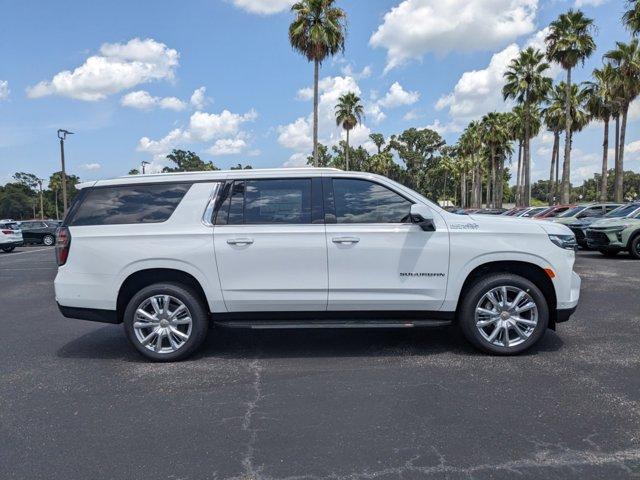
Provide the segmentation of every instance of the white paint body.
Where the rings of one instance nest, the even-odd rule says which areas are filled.
[[[384,177],[360,172],[344,172],[328,169],[278,169],[136,176],[96,182],[90,185],[123,185],[164,182],[195,182],[169,219],[163,223],[93,226],[71,226],[71,248],[67,263],[59,268],[55,281],[56,299],[61,306],[115,310],[119,290],[126,278],[137,271],[154,268],[170,268],[191,274],[203,287],[210,310],[215,312],[395,310],[455,311],[465,279],[477,266],[496,261],[520,261],[552,269],[558,309],[570,309],[578,304],[581,280],[573,271],[575,252],[557,247],[549,239],[548,234],[571,235],[566,226],[543,221],[484,215],[467,216],[448,213],[417,193]],[[431,233],[414,224],[213,225],[203,223],[203,214],[220,181],[229,179],[296,178],[302,177],[347,177],[373,180],[429,208],[436,229]],[[357,243],[336,243],[334,239],[357,237]],[[228,244],[243,237],[252,240],[249,244]],[[407,272],[429,272],[426,276],[402,276]]]

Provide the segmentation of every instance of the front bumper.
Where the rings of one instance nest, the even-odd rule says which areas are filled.
[[[625,248],[625,245],[622,241],[622,231],[618,230],[602,230],[586,229],[586,240],[589,248],[605,250],[619,250]]]

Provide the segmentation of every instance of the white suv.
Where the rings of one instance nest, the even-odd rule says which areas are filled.
[[[58,232],[56,251],[59,267],[55,283],[56,300],[64,317],[123,324],[128,338],[139,352],[153,360],[178,360],[194,352],[203,341],[210,325],[259,329],[373,327],[398,328],[458,325],[468,340],[483,351],[495,354],[516,354],[534,345],[548,329],[569,318],[578,303],[581,279],[573,272],[575,239],[567,226],[496,216],[463,216],[450,214],[412,190],[382,176],[329,169],[295,169],[224,171],[136,176],[85,184]]]
[[[6,253],[12,252],[17,246],[23,246],[23,236],[18,223],[12,220],[5,219],[0,221],[0,249]]]

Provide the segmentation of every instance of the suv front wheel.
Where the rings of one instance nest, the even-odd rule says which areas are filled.
[[[146,357],[155,361],[175,361],[184,359],[193,353],[204,341],[208,329],[209,317],[203,301],[191,288],[180,284],[158,283],[144,288],[132,297],[127,306],[124,315],[124,327],[128,338],[135,348]]]
[[[474,346],[488,353],[500,355],[511,355],[520,353],[528,349],[540,339],[547,329],[549,317],[547,301],[537,286],[527,279],[517,275],[504,273],[491,275],[478,280],[467,292],[460,308],[458,321],[465,336]]]

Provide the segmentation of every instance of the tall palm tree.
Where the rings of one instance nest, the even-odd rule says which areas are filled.
[[[631,32],[633,36],[637,36],[640,32],[640,0],[627,0],[627,6],[628,10],[624,12],[623,18],[623,22],[625,25]]]
[[[336,126],[342,127],[346,132],[346,146],[345,150],[346,168],[347,172],[349,169],[349,158],[350,136],[350,131],[360,123],[361,123],[364,115],[364,108],[360,102],[361,100],[354,92],[348,92],[339,97],[338,103],[335,107]]]
[[[508,114],[493,112],[487,114],[482,118],[481,123],[482,132],[481,137],[483,142],[489,151],[488,159],[490,176],[487,188],[487,205],[492,208],[501,203],[500,192],[501,189],[497,186],[502,184],[502,176],[504,161],[504,153],[506,146],[511,140],[511,134],[509,122],[510,118]]]
[[[471,197],[470,202],[472,207],[480,208],[482,200],[482,159],[479,155],[482,148],[482,144],[481,135],[482,131],[480,122],[474,121],[469,124],[461,135],[458,142],[459,147],[461,154],[468,158],[471,169]]]
[[[581,11],[570,10],[566,13],[562,14],[550,24],[549,33],[545,39],[548,59],[561,65],[567,72],[565,86],[566,90],[565,97],[566,101],[565,108],[565,144],[562,183],[562,203],[569,203],[570,193],[570,167],[571,145],[570,138],[572,131],[572,118],[570,114],[570,102],[572,83],[571,77],[572,69],[579,63],[583,63],[595,50],[596,46],[592,35],[593,31],[593,20],[585,16]]]
[[[602,166],[601,173],[601,181],[600,202],[607,202],[607,184],[608,162],[609,136],[609,123],[615,109],[614,96],[614,84],[616,72],[611,65],[606,65],[601,69],[594,69],[593,74],[594,81],[587,82],[587,92],[588,96],[587,105],[592,118],[602,121],[604,125]]]
[[[616,73],[617,81],[616,95],[620,104],[621,120],[619,139],[619,149],[615,166],[615,174],[614,197],[617,202],[623,202],[623,167],[625,148],[627,120],[629,107],[630,103],[637,97],[640,92],[640,42],[637,38],[628,43],[616,42],[617,48],[606,53],[604,57],[614,68]]]
[[[506,82],[503,88],[503,95],[505,99],[513,99],[523,107],[524,143],[523,141],[524,153],[523,161],[524,169],[524,201],[527,206],[530,202],[531,169],[530,152],[530,147],[532,115],[532,109],[536,108],[545,97],[552,85],[552,80],[544,74],[549,69],[549,65],[544,59],[544,54],[538,50],[530,47],[520,52],[518,57],[512,60],[504,75]]]
[[[346,31],[346,13],[341,9],[334,6],[334,0],[300,0],[290,8],[295,14],[295,18],[289,28],[289,39],[293,49],[306,56],[309,62],[314,62],[314,101],[313,124],[313,150],[314,166],[318,162],[318,107],[319,99],[318,90],[320,65],[328,56],[332,56],[344,50]]]
[[[558,93],[558,88],[551,90],[548,100],[549,106],[543,110],[543,116],[545,125],[548,131],[552,133],[554,138],[550,165],[549,188],[548,196],[550,206],[558,202],[559,186],[559,164],[560,142],[560,136],[565,126],[564,117],[564,95]]]

